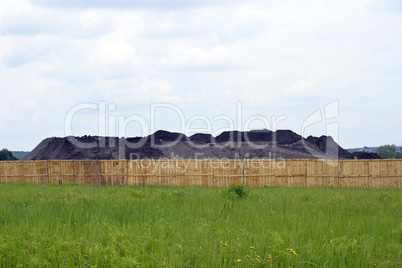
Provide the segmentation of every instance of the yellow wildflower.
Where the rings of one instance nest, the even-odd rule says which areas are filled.
[[[237,262],[242,262],[242,260],[241,259],[237,259]]]

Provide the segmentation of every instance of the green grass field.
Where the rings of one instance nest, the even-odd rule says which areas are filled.
[[[190,187],[108,187],[11,184],[0,184],[0,267],[211,267],[401,267],[402,257],[402,192],[398,190],[298,188],[270,188],[250,189],[247,198],[226,198],[222,193],[226,189]]]

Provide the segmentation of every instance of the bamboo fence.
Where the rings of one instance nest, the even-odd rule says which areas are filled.
[[[64,184],[71,183],[78,184],[107,185],[161,185],[180,186],[191,185],[207,187],[226,187],[232,183],[245,184],[250,187],[278,186],[287,187],[354,187],[402,189],[402,159],[380,160],[329,160],[307,159],[288,159],[284,160],[252,159],[221,160],[217,159],[204,160],[170,159],[150,160],[59,160],[37,161],[8,161],[0,162],[0,183],[6,183],[21,182],[37,184]]]

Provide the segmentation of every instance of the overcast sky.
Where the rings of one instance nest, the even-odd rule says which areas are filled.
[[[187,135],[196,132],[193,128],[200,128],[199,132],[218,133],[229,128],[244,130],[252,128],[290,129],[302,135],[335,135],[344,148],[390,144],[402,145],[402,2],[398,0],[304,0],[265,1],[115,0],[87,1],[69,0],[15,0],[0,2],[0,146],[12,150],[31,150],[46,137],[71,135],[86,135],[144,136],[159,128],[177,132],[187,126]],[[322,110],[322,122],[309,116],[318,110]]]

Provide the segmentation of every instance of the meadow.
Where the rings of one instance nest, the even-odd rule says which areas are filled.
[[[258,188],[246,189],[247,196],[230,193],[227,188],[175,187],[150,186],[144,187],[99,187],[84,185],[35,185],[16,183],[12,184],[0,184],[0,267],[251,267],[401,267],[402,257],[402,192],[398,190],[342,188]]]

